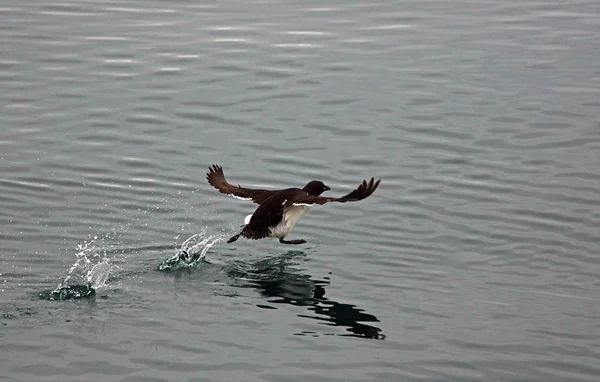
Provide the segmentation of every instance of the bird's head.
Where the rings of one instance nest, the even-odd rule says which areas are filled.
[[[307,183],[303,190],[304,191],[311,195],[318,196],[325,191],[330,190],[330,188],[320,181],[316,181],[314,180],[308,183]]]

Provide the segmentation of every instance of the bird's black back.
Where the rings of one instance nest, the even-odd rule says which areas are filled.
[[[284,206],[289,206],[296,197],[307,195],[306,192],[298,188],[288,188],[280,191],[271,196],[256,209],[251,218],[250,222],[246,225],[242,231],[242,235],[248,238],[255,239],[259,239],[270,236],[270,228],[278,225],[282,221],[284,212]]]

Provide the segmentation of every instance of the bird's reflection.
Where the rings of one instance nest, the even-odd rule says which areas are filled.
[[[310,313],[298,315],[301,317],[313,319],[330,326],[340,326],[347,327],[348,336],[375,339],[385,339],[380,328],[364,323],[367,322],[380,322],[374,315],[365,313],[354,305],[337,302],[325,297],[325,287],[330,284],[328,278],[321,280],[313,280],[310,276],[295,268],[296,261],[306,255],[302,252],[296,251],[291,251],[281,256],[273,257],[251,263],[241,262],[235,262],[231,264],[227,272],[229,277],[242,281],[236,286],[256,288],[264,296],[268,298],[267,302],[271,304],[287,304],[306,307]],[[275,307],[263,304],[257,306],[268,309],[273,309]],[[303,332],[298,335],[309,335],[314,333]]]

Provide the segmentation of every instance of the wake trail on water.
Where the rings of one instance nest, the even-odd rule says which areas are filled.
[[[165,271],[183,269],[197,266],[204,258],[209,249],[218,242],[224,242],[226,238],[221,235],[210,235],[203,231],[200,233],[193,235],[184,241],[174,256],[165,260],[156,266],[158,271]]]
[[[95,296],[97,288],[108,287],[108,279],[120,268],[116,265],[111,263],[111,259],[107,257],[107,253],[124,253],[132,250],[102,250],[96,247],[95,242],[98,238],[94,236],[94,239],[77,245],[76,259],[67,274],[54,289],[39,292],[39,298],[52,301],[89,298]],[[194,234],[184,241],[180,246],[176,246],[174,255],[160,262],[155,269],[159,271],[169,271],[196,267],[200,265],[211,247],[217,243],[226,241],[226,235],[207,234],[204,228],[200,233]],[[172,246],[152,246],[145,249],[159,250],[172,249]],[[135,252],[142,250],[138,247]]]
[[[92,242],[85,242],[82,244],[78,244],[75,263],[71,267],[67,275],[58,285],[54,290],[45,291],[40,293],[40,298],[48,300],[63,300],[84,298],[94,296],[98,288],[106,286],[107,281],[114,267],[109,261],[105,254],[100,254]]]

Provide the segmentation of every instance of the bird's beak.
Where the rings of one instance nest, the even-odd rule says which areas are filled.
[[[325,186],[324,186],[324,191],[332,190],[329,188],[331,187]]]

